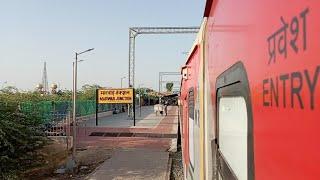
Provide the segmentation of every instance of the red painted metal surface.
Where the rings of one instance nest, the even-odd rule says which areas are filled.
[[[216,94],[215,89],[216,80],[219,75],[237,62],[242,61],[246,70],[250,89],[253,115],[255,179],[320,179],[320,140],[320,61],[319,57],[320,43],[320,2],[315,0],[305,1],[296,0],[290,1],[265,0],[221,1],[214,0],[207,4],[205,14],[208,18],[205,33],[205,60],[209,70],[207,77],[210,83],[212,106],[215,111]],[[197,79],[194,75],[192,80],[183,81],[181,98],[183,102],[185,111],[187,111],[187,103],[185,99],[189,88],[198,84]],[[192,73],[199,69],[199,57],[192,56],[187,65],[191,67]],[[183,124],[187,124],[187,113],[184,112]],[[188,127],[184,125],[185,137],[188,137],[187,131]],[[184,151],[184,158],[188,160],[188,152]],[[184,148],[188,148],[187,141]]]
[[[219,1],[214,11],[210,12],[206,31],[208,47],[205,52],[208,63],[211,89],[214,89],[216,77],[237,61],[242,61],[247,71],[251,93],[254,125],[255,179],[320,179],[320,145],[319,141],[320,133],[320,103],[319,99],[320,95],[319,71],[320,23],[319,1],[279,1],[273,0],[263,1],[248,0],[244,1]],[[212,102],[215,102],[215,92],[212,92]]]
[[[189,139],[188,141],[189,134],[189,130],[188,132],[189,126],[188,103],[188,95],[190,88],[194,87],[194,97],[196,97],[197,91],[198,76],[200,59],[199,49],[198,46],[195,46],[186,64],[188,68],[188,79],[186,80],[182,80],[182,84],[181,91],[182,92],[181,96],[181,100],[183,108],[183,122],[184,144],[183,142],[184,146],[183,156],[187,166],[189,166],[190,161],[189,152]]]

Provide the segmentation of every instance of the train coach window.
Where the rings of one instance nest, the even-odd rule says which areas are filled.
[[[192,88],[190,88],[188,95],[188,120],[189,118],[188,126],[189,138],[188,136],[189,142],[189,154],[190,162],[193,169],[194,165],[194,103],[194,89]]]
[[[188,108],[189,118],[195,119],[194,118],[194,104],[195,106],[194,97],[194,91],[192,87],[189,91],[188,100]]]
[[[238,179],[247,179],[247,128],[247,112],[246,103],[243,97],[221,97],[219,103],[219,130],[218,134],[219,138],[219,148],[224,158],[231,168]]]

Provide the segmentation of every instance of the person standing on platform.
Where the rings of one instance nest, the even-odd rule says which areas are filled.
[[[167,116],[167,112],[168,100],[167,102],[166,100],[164,109],[165,113],[165,116]]]

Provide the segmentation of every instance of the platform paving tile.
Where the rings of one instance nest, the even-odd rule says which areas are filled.
[[[143,179],[150,180],[162,180],[169,179],[170,173],[168,169],[169,158],[169,154],[168,152],[152,149],[117,149],[114,153],[111,158],[104,162],[99,168],[85,179],[92,180],[120,180],[124,179],[133,180]]]
[[[168,116],[156,117],[162,119],[151,127],[140,126],[136,127],[105,127],[87,127],[78,129],[78,137],[77,147],[89,148],[90,147],[106,147],[114,149],[114,153],[111,158],[106,161],[85,179],[96,180],[108,180],[135,179],[160,180],[169,179],[170,174],[169,155],[168,151],[172,149],[175,145],[173,143],[176,139],[178,124],[178,111],[177,107],[168,107]],[[153,118],[154,114],[145,115],[147,121]],[[113,137],[114,133],[118,136]],[[97,133],[97,137],[93,135]]]

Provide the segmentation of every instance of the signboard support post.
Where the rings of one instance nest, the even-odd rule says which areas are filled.
[[[134,127],[135,125],[135,120],[136,122],[135,115],[135,90],[133,87],[133,106],[132,104],[133,108],[133,115]]]
[[[99,105],[99,96],[98,92],[99,94],[99,89],[96,89],[96,126],[98,126],[98,113],[99,107],[98,109]]]
[[[141,118],[141,90],[139,93],[139,115]]]

